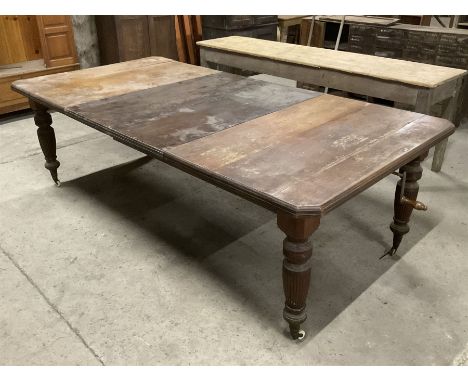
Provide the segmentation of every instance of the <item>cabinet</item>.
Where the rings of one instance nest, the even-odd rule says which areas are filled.
[[[398,24],[390,26],[362,25],[351,25],[349,32],[349,40],[348,51],[399,59],[468,70],[468,31],[462,29],[452,28],[427,27],[417,25]],[[458,107],[455,120],[457,126],[462,116],[466,116],[468,100],[468,83],[465,79],[462,89],[462,101]]]
[[[45,65],[49,68],[62,66],[73,65],[77,63],[77,58],[76,49],[74,41],[73,30],[70,16],[36,16],[38,28],[42,46]]]
[[[0,114],[23,109],[29,107],[28,100],[24,97],[10,89],[11,83],[19,79],[35,77],[43,75],[73,70],[79,68],[78,64],[71,20],[70,16],[0,16]]]
[[[175,34],[175,23],[174,16],[131,16],[121,15],[119,16],[96,16],[96,24],[98,36],[101,64],[108,64],[136,59],[151,56],[161,56],[177,60],[178,58]]]
[[[202,18],[202,34],[203,40],[219,38],[231,36],[241,36],[276,41],[277,39],[278,16],[272,15],[266,15],[262,16],[254,15],[242,15],[214,16],[204,15]],[[209,66],[214,69],[244,76],[250,76],[256,74],[254,72],[219,64],[213,64]]]
[[[211,39],[230,36],[242,36],[277,41],[278,16],[272,16],[268,15],[262,16],[246,16],[234,15],[232,16],[202,16],[203,39]]]

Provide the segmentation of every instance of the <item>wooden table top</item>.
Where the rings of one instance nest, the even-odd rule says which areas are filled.
[[[385,26],[392,25],[398,22],[401,19],[388,17],[368,16],[359,16],[345,15],[345,23],[367,24],[376,25],[380,25]],[[316,16],[316,21],[326,21],[330,22],[341,23],[342,17],[341,15],[326,15],[322,16]]]
[[[446,120],[420,114],[358,101],[260,81],[159,58],[150,58],[68,73],[64,73],[14,82],[13,88],[45,105],[58,110],[127,144],[230,191],[241,195],[275,211],[283,211],[306,215],[319,215],[324,214],[430,148],[453,132],[454,126]]]
[[[215,73],[212,69],[183,64],[163,57],[149,57],[141,59],[92,68],[23,80],[15,81],[14,89],[27,95],[31,95],[36,99],[50,105],[55,109],[60,110],[74,105],[159,86]]]
[[[278,15],[278,20],[281,21],[288,21],[292,20],[301,19],[310,15]]]
[[[465,70],[407,61],[348,52],[278,42],[238,36],[199,41],[198,45],[203,47],[277,61],[284,62],[321,69],[325,69],[389,81],[426,88],[433,88],[466,74]]]

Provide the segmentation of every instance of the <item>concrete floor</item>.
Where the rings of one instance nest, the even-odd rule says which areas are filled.
[[[468,123],[458,129],[450,141],[442,173],[430,172],[431,155],[425,162],[420,198],[429,205],[429,212],[414,214],[410,231],[399,250],[400,257],[378,259],[392,240],[388,225],[391,219],[395,176],[385,179],[325,217],[315,236],[311,289],[308,301],[309,318],[305,325],[308,336],[303,343],[295,343],[286,336],[282,313],[283,298],[281,280],[282,238],[272,213],[157,161],[150,159],[79,123],[57,113],[53,115],[59,149],[61,188],[55,187],[44,166],[30,113],[0,120],[0,364],[46,365],[94,365],[231,364],[380,365],[467,364],[468,350]]]

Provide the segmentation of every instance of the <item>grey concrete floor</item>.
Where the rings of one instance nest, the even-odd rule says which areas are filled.
[[[0,364],[46,365],[92,365],[233,364],[378,365],[467,364],[468,347],[468,122],[451,137],[442,173],[430,172],[431,156],[426,160],[419,198],[429,205],[429,212],[413,214],[410,233],[406,236],[397,257],[378,259],[392,240],[388,225],[391,219],[395,177],[388,177],[323,218],[314,240],[312,283],[308,301],[307,339],[299,344],[288,339],[282,317],[281,255],[283,234],[277,229],[274,214],[157,161],[151,160],[99,133],[58,113],[53,114],[58,144],[62,188],[55,187],[44,166],[30,113],[0,120]]]

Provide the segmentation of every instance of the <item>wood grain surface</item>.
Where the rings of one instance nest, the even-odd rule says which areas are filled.
[[[309,15],[279,15],[278,18],[279,21],[286,21],[300,19],[304,17],[306,17]]]
[[[45,103],[59,110],[75,105],[114,96],[198,77],[218,73],[214,70],[192,65],[187,65],[162,57],[150,57],[141,59],[70,72],[24,80],[14,81],[12,88],[24,95],[34,97],[37,101]]]
[[[181,162],[211,176],[216,176],[219,181],[254,194],[279,208],[298,214],[320,215],[326,213],[351,197],[365,189],[432,146],[453,132],[453,126],[449,121],[420,114],[328,95],[324,95],[257,118],[216,134],[166,150],[170,160]]]
[[[61,74],[16,82],[14,87],[30,97],[40,145],[53,180],[59,186],[55,135],[49,108],[55,108],[67,115],[111,136],[124,144],[276,212],[278,226],[286,235],[283,245],[284,260],[282,273],[285,302],[283,317],[288,323],[292,339],[305,337],[300,325],[307,319],[306,304],[311,274],[312,243],[310,237],[320,224],[321,216],[402,166],[408,169],[408,180],[413,189],[420,176],[419,160],[425,156],[429,148],[445,139],[455,128],[449,121],[425,115],[251,79],[157,58],[151,58],[82,71],[68,75]],[[394,251],[407,228],[394,228]],[[407,216],[395,209],[396,222],[406,224]],[[417,194],[406,191],[404,195],[415,200]]]
[[[358,16],[346,15],[345,20],[346,23],[366,24],[377,25],[381,25],[385,26],[392,25],[398,22],[400,20],[397,18],[386,17],[370,16]],[[328,16],[317,16],[317,21],[328,21],[333,22],[340,23],[342,19],[342,15],[332,15]]]
[[[299,102],[322,95],[318,93],[245,78],[231,74],[220,72],[212,75],[193,79],[169,85],[156,87],[79,105],[68,108],[67,112],[78,119],[92,122],[94,126],[110,133],[119,134],[147,146],[149,150],[159,154],[161,148],[177,145],[194,140],[235,125],[284,108]]]
[[[298,215],[322,215],[423,153],[452,133],[454,128],[449,121],[420,114],[241,77],[160,58],[144,59],[74,72],[18,81],[14,87],[40,103],[44,109],[56,108],[75,119],[99,130],[130,146],[277,212],[281,211]]]
[[[286,62],[311,67],[327,69],[369,77],[427,88],[433,88],[465,74],[465,70],[444,67],[407,61],[334,50],[319,48],[237,36],[231,36],[217,39],[200,41],[196,44],[202,47],[268,59],[276,62]]]

